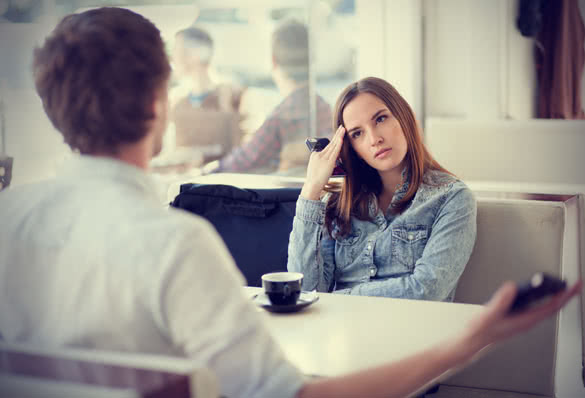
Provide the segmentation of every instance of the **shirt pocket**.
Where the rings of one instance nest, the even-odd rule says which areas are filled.
[[[416,261],[422,256],[428,237],[428,227],[421,225],[406,225],[392,228],[392,263],[403,266],[408,271],[413,271]]]
[[[351,246],[356,244],[359,240],[363,232],[359,229],[353,229],[348,235],[341,237],[335,239],[337,244],[339,245],[346,246]]]
[[[335,239],[336,243],[335,257],[338,268],[342,269],[346,269],[354,264],[355,261],[359,255],[361,245],[358,243],[361,241],[362,231],[354,228],[348,235],[341,237]]]

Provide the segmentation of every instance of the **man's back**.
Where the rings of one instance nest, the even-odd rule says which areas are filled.
[[[67,173],[55,180],[0,194],[0,206],[3,223],[3,238],[0,242],[0,333],[8,342],[26,342],[50,346],[79,346],[89,348],[186,356],[218,373],[224,393],[231,395],[237,390],[241,396],[270,396],[276,386],[262,386],[251,381],[263,382],[270,372],[276,384],[290,384],[288,395],[292,396],[301,383],[297,371],[285,362],[280,351],[263,329],[255,309],[239,288],[243,281],[223,243],[206,221],[179,211],[164,209],[144,172],[118,161],[83,156],[72,164]],[[234,378],[233,366],[244,369],[253,362],[249,375],[243,370]]]
[[[126,314],[130,307],[147,310],[150,305],[138,301],[151,295],[152,282],[164,264],[159,264],[157,250],[172,243],[172,234],[163,239],[164,230],[180,224],[158,204],[142,179],[130,181],[127,175],[119,174],[115,181],[108,178],[120,167],[129,174],[141,175],[138,169],[112,161],[94,160],[89,164],[83,162],[73,171],[57,179],[34,185],[21,187],[0,197],[5,237],[0,243],[0,297],[0,329],[5,339],[55,344],[98,345],[103,338],[110,344],[118,345],[102,328],[103,337],[90,332],[95,321],[122,320],[126,322],[138,321],[146,314]],[[152,351],[168,351],[154,344]],[[103,170],[88,170],[92,166]],[[119,345],[135,344],[130,341]],[[118,324],[111,327],[123,328]]]

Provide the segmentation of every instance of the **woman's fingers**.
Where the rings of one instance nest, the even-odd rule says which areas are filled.
[[[343,142],[343,137],[345,133],[345,128],[340,125],[336,131],[329,145],[327,145],[323,151],[321,151],[322,155],[328,159],[331,159],[331,157],[335,157],[336,160],[338,158]]]
[[[313,198],[317,197],[316,192],[320,192],[322,188],[326,185],[330,178],[335,166],[335,162],[339,156],[340,151],[343,143],[343,138],[345,131],[344,126],[339,126],[328,145],[322,151],[311,153],[307,167],[307,174],[305,183],[301,193],[304,197]]]

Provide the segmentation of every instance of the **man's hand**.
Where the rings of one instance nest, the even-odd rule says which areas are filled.
[[[572,298],[581,292],[584,282],[580,280],[571,287],[557,294],[541,304],[517,313],[510,314],[509,310],[515,298],[517,291],[516,284],[512,282],[506,282],[498,289],[486,306],[485,310],[477,317],[470,322],[467,336],[472,347],[482,348],[526,331],[545,319],[555,314]]]

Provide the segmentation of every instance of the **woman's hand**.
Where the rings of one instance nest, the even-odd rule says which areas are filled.
[[[307,176],[300,195],[301,197],[312,200],[319,200],[321,192],[331,176],[342,147],[345,130],[344,126],[339,126],[330,143],[320,152],[312,152],[309,161],[307,168]]]
[[[571,287],[552,297],[544,303],[518,313],[509,314],[509,310],[517,293],[516,285],[512,282],[506,282],[496,292],[487,304],[485,309],[479,316],[472,320],[467,331],[467,341],[472,349],[476,351],[530,329],[545,319],[557,313],[570,299],[579,294],[583,286],[581,279]]]

